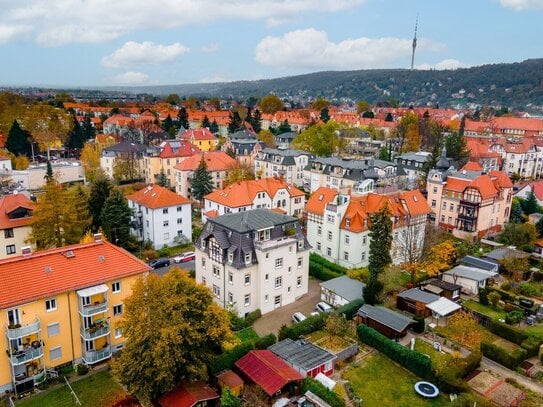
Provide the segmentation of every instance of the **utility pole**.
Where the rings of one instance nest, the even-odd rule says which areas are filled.
[[[414,68],[414,61],[416,48],[417,42],[417,35],[418,19],[418,15],[417,15],[415,27],[414,36],[412,44],[412,49],[411,68],[409,69],[413,70]]]

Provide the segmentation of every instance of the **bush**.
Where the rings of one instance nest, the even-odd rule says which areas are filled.
[[[519,345],[528,338],[528,335],[523,331],[517,328],[498,321],[490,321],[490,324],[488,328],[491,332],[497,335],[514,343]]]
[[[516,296],[513,294],[509,293],[509,292],[499,288],[495,287],[488,287],[488,290],[492,292],[496,292],[501,295],[500,296],[503,301],[513,301],[513,303],[516,299]]]
[[[224,352],[216,357],[212,362],[210,366],[210,371],[214,374],[223,370],[230,369],[234,367],[235,362],[252,350],[254,349],[254,344],[251,342],[244,342],[228,351]]]
[[[342,274],[331,271],[323,266],[322,264],[316,263],[310,260],[309,265],[309,275],[315,277],[315,278],[323,281],[327,281],[334,278],[340,277]]]
[[[342,315],[348,320],[352,320],[353,319],[357,312],[364,303],[363,299],[361,298],[352,301],[338,308],[336,311],[337,314]]]
[[[286,338],[291,338],[289,339],[295,340],[303,336],[322,329],[324,328],[326,321],[329,315],[325,313],[318,314],[320,315],[311,316],[300,322],[294,325],[290,326],[283,325],[280,330],[278,339],[280,341]]]
[[[147,260],[147,261],[156,259],[157,257],[158,259],[158,253],[156,250],[152,249],[146,249],[148,250],[143,250],[142,255],[143,259]]]
[[[479,289],[478,294],[480,304],[485,305],[485,306],[489,304],[488,294],[488,290],[485,288],[481,288],[483,289]]]
[[[256,310],[251,312],[244,318],[240,317],[233,311],[229,312],[230,323],[230,327],[232,331],[236,332],[244,329],[253,325],[256,320],[261,317],[261,313],[260,308]]]
[[[491,303],[493,307],[497,307],[498,304],[501,298],[500,294],[496,292],[491,292],[487,297],[487,305],[489,301]]]
[[[486,342],[481,342],[481,350],[483,355],[500,364],[512,370],[514,370],[518,367],[520,363],[526,359],[527,355],[526,349],[520,348],[516,349],[511,352],[495,344]]]
[[[416,322],[415,326],[414,324],[413,330],[418,333],[423,333],[425,329],[425,321],[424,317],[420,316],[416,316],[413,318]]]
[[[505,322],[510,325],[512,325],[517,324],[521,322],[524,316],[524,311],[514,310],[510,312],[505,316]]]
[[[326,402],[332,407],[345,407],[345,401],[337,394],[327,388],[321,383],[310,377],[306,377],[302,383],[302,394],[309,390],[310,391],[322,399]]]
[[[360,323],[357,330],[360,340],[368,345],[373,347],[418,376],[422,378],[432,379],[433,375],[433,371],[430,359],[420,353],[403,346],[389,339],[375,330]]]
[[[270,346],[276,343],[277,339],[275,335],[272,333],[269,334],[255,341],[254,345],[255,349],[266,349]]]
[[[75,369],[78,375],[78,376],[82,376],[87,374],[89,370],[87,366],[83,364],[78,364]]]
[[[256,309],[256,310],[251,312],[245,317],[245,321],[246,327],[252,326],[256,320],[260,318],[262,314],[260,309]]]
[[[322,265],[325,268],[333,272],[337,273],[341,275],[346,274],[347,269],[335,263],[333,263],[320,256],[315,253],[311,253],[310,256],[310,262],[311,262]]]
[[[159,257],[171,257],[171,248],[168,247],[168,245],[164,245],[158,252]]]
[[[541,339],[531,336],[530,336],[520,344],[521,347],[527,351],[527,356],[528,358],[532,357],[537,356],[540,348],[541,343]]]

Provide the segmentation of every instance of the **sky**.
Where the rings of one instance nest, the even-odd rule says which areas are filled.
[[[210,0],[0,0],[0,86],[97,87],[119,85],[161,85],[266,79],[327,70],[349,70],[383,68],[409,68],[415,24],[418,18],[415,69],[452,69],[492,63],[513,62],[543,57],[543,0]]]

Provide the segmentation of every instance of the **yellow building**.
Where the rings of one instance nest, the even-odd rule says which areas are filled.
[[[207,128],[198,128],[196,129],[188,129],[183,133],[177,136],[180,140],[188,141],[198,148],[204,152],[216,150],[218,145],[218,138],[213,135]]]
[[[175,185],[175,177],[174,166],[180,163],[188,157],[200,153],[200,149],[196,147],[190,142],[182,140],[168,140],[161,143],[157,152],[153,154],[147,154],[144,156],[143,169],[143,174],[145,182],[150,184],[159,182],[161,172],[165,175],[169,182],[170,187]]]
[[[32,215],[34,204],[29,198],[22,194],[15,193],[10,195],[5,195],[0,197],[0,259],[17,256],[21,254],[22,247],[27,246],[26,241],[30,235],[31,231]]]
[[[133,284],[150,270],[147,265],[123,249],[102,240],[100,235],[95,235],[95,242],[75,245],[33,253],[24,249],[22,255],[0,261],[0,316],[0,325],[5,339],[0,341],[0,391],[13,389],[18,393],[30,390],[48,374],[55,375],[54,368],[65,364],[80,363],[91,365],[109,359],[114,352],[122,348],[124,339],[118,323],[124,311],[124,299],[131,294]]]

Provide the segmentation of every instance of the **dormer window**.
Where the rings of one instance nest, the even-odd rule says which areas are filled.
[[[245,264],[247,265],[251,264],[252,258],[252,256],[250,252],[249,253],[245,253],[244,260],[245,260]]]
[[[266,230],[262,230],[258,231],[258,241],[265,241],[270,240],[271,234],[271,229],[264,229]]]
[[[228,261],[231,265],[233,263],[234,255],[233,251],[228,251]]]

